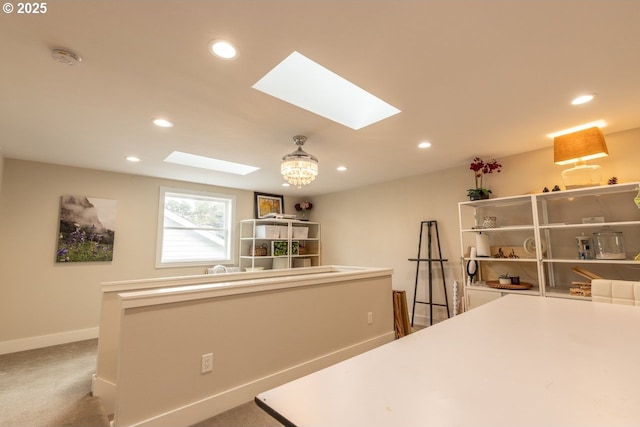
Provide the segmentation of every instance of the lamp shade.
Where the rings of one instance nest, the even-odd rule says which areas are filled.
[[[605,140],[602,132],[599,127],[593,127],[560,136],[554,137],[554,162],[559,165],[563,165],[580,162],[607,156],[608,152]]]

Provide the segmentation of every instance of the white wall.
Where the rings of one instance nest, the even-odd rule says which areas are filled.
[[[393,268],[393,289],[406,290],[410,313],[416,272],[416,263],[407,261],[417,255],[420,220],[437,220],[443,255],[447,259],[446,278],[449,289],[454,280],[461,281],[460,247],[457,202],[468,200],[465,191],[474,186],[473,172],[466,165],[456,168],[313,198],[312,220],[322,222],[323,262],[327,264],[356,265]],[[493,198],[541,191],[545,186],[551,189],[557,184],[562,188],[561,170],[568,168],[553,164],[553,147],[498,159],[503,166],[502,172],[485,176],[485,186],[493,191]],[[606,135],[610,156],[595,162],[603,167],[603,181],[616,175],[620,182],[640,181],[640,129]],[[419,304],[416,309],[416,323],[427,323],[425,306]],[[418,289],[419,300],[425,300],[426,282],[422,271]],[[444,302],[440,279],[436,281],[434,302]],[[438,308],[433,310],[435,321],[446,318],[445,308]]]
[[[100,282],[175,275],[200,274],[204,272],[204,267],[156,269],[155,265],[159,186],[165,186],[236,194],[237,219],[253,217],[253,192],[130,175],[111,173],[10,159],[6,159],[0,205],[0,353],[96,336],[100,309]],[[117,211],[114,256],[113,262],[79,263],[60,264],[55,262],[60,196],[66,194],[83,195],[117,200]]]
[[[80,339],[87,335],[96,334],[100,307],[99,282],[174,275],[200,274],[201,268],[154,269],[158,197],[160,185],[233,193],[237,195],[238,219],[253,218],[253,192],[129,175],[103,172],[9,159],[5,159],[0,197],[0,354],[6,349],[15,351],[47,343],[41,336],[51,337],[50,344],[64,342],[65,337]],[[457,203],[466,199],[466,190],[474,185],[473,175],[466,164],[457,168],[312,198],[313,206],[311,219],[322,223],[323,264],[389,267],[394,269],[394,288],[407,291],[410,304],[412,300],[416,265],[406,260],[417,255],[419,224],[421,220],[438,220],[443,253],[448,259],[448,279],[460,279]],[[110,263],[83,263],[58,265],[54,261],[60,195],[77,194],[118,200],[114,261]],[[552,147],[498,160],[503,164],[503,172],[491,175],[486,182],[497,197],[540,191],[545,186],[562,185],[560,175],[562,168],[553,164]],[[616,176],[622,181],[640,181],[640,129],[606,135],[610,156],[597,161],[603,168],[605,177]],[[294,212],[291,201],[287,198],[285,212]]]

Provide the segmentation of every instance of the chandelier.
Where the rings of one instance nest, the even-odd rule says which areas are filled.
[[[286,155],[282,158],[281,169],[282,175],[289,184],[297,186],[299,188],[312,182],[318,174],[318,158],[305,152],[302,148],[307,138],[301,135],[293,136],[293,141],[298,147],[296,151]]]

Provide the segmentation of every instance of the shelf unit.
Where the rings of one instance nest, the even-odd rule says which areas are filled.
[[[240,266],[241,270],[254,269],[272,269],[317,266],[321,265],[321,228],[319,223],[296,220],[272,219],[249,219],[240,221]],[[266,249],[266,255],[260,255],[253,248]]]
[[[640,251],[640,210],[633,199],[640,193],[640,183],[629,183],[467,202],[459,203],[460,236],[466,304],[470,308],[509,293],[514,293],[550,297],[590,299],[568,293],[574,281],[589,281],[572,270],[575,266],[605,278],[624,280],[640,280],[640,262],[633,260]],[[577,236],[592,237],[593,233],[608,229],[624,233],[626,260],[600,259],[578,259]],[[529,290],[496,289],[485,285],[486,281],[496,279],[499,274],[518,275],[521,281],[533,285]],[[491,249],[491,257],[470,257],[470,248],[476,245],[476,237],[479,232],[487,234]],[[478,263],[476,279],[472,284],[466,267],[469,261]],[[496,228],[483,228],[485,216],[494,216],[498,219]],[[500,250],[506,258],[494,258]]]

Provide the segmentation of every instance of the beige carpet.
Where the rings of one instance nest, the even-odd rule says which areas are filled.
[[[9,427],[18,426],[72,426],[76,427],[91,426],[108,426],[108,420],[99,399],[90,395],[91,376],[95,371],[97,340],[92,340],[4,355],[0,356],[0,425]]]
[[[109,421],[103,409],[100,399],[90,394],[91,378],[96,366],[97,339],[4,355],[0,355],[0,426],[5,427],[109,427]],[[197,424],[198,427],[229,427],[257,426],[276,427],[281,425],[251,401]]]

